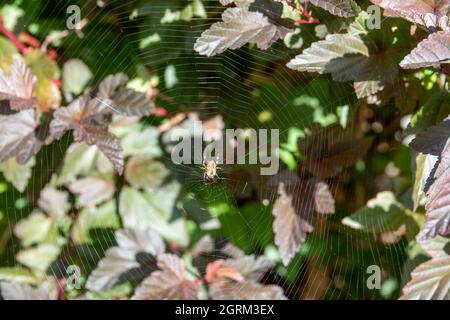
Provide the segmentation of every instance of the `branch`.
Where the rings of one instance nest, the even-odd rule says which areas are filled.
[[[0,16],[0,33],[4,34],[18,49],[23,55],[27,50],[28,49],[12,32],[8,30],[4,24],[3,18],[4,17]]]
[[[308,11],[308,2],[306,2],[303,7],[297,9],[305,18],[306,19],[296,20],[295,23],[298,24],[316,24],[320,23],[320,20],[313,17],[313,15],[312,11]]]

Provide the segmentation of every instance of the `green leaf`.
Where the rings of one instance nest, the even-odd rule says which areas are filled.
[[[59,246],[45,243],[23,250],[19,251],[16,257],[18,262],[39,273],[44,273],[55,259],[59,256],[60,250]]]
[[[178,83],[178,79],[176,74],[176,70],[174,65],[168,65],[165,70],[164,74],[164,78],[166,86],[167,89],[171,89],[173,87]]]
[[[148,157],[142,156],[132,156],[128,161],[126,165],[125,174],[125,178],[128,183],[133,187],[137,189],[141,188],[145,190],[150,192],[154,190],[161,185],[169,173],[166,167],[160,162],[154,160]]]
[[[94,169],[95,165],[95,161],[97,157],[99,152],[97,146],[89,146],[84,143],[73,143],[67,151],[62,169],[59,175],[54,177],[53,183],[58,186],[67,184],[75,181],[79,176],[86,175]]]
[[[116,209],[115,200],[111,200],[97,207],[89,207],[85,208],[78,214],[77,219],[72,229],[71,236],[74,242],[77,244],[91,243],[90,231],[94,229],[101,228],[111,228],[116,229],[120,227],[120,220],[117,214]]]
[[[423,131],[429,127],[437,124],[444,120],[450,113],[450,93],[442,90],[436,90],[424,103],[417,112],[415,112],[406,130],[410,134],[417,134]]]
[[[0,37],[0,69],[1,69],[5,71],[9,71],[9,70],[14,58],[14,54],[18,53],[17,52],[17,49],[10,41],[5,38],[1,36]]]
[[[3,19],[3,22],[5,26],[8,30],[14,30],[19,20],[25,13],[25,11],[16,5],[12,5],[6,4],[1,7],[0,13]]]
[[[10,158],[10,159],[1,164],[0,165],[0,169],[3,173],[5,179],[13,185],[19,192],[23,192],[27,186],[32,174],[32,169],[35,164],[34,158],[32,158],[24,165],[18,164],[15,158]]]
[[[413,188],[412,195],[414,206],[414,211],[416,211],[419,206],[424,206],[426,199],[425,187],[434,167],[437,160],[436,156],[419,153],[416,158],[416,165],[415,178]]]
[[[62,79],[63,89],[64,95],[66,100],[71,101],[73,97],[72,95],[78,95],[82,93],[85,87],[92,78],[92,73],[87,65],[82,61],[78,59],[70,59],[64,64],[62,72]]]
[[[36,278],[34,274],[29,270],[21,267],[2,267],[4,268],[0,268],[0,281],[8,281],[24,283],[35,283],[37,279]]]
[[[369,232],[384,232],[397,230],[405,221],[408,217],[405,213],[405,207],[398,201],[393,193],[388,191],[378,193],[376,197],[368,201],[367,206],[359,210],[350,216],[343,219],[342,223],[354,229],[363,230]]]
[[[52,80],[56,75],[59,70],[57,63],[49,57],[42,51],[38,49],[33,49],[26,53],[25,59],[33,74],[37,77],[38,81],[36,88],[36,96],[38,100],[38,106],[45,110],[50,109],[54,109],[60,106],[61,102],[61,94],[58,87],[56,85]]]
[[[397,65],[390,55],[382,53],[376,53],[370,54],[369,49],[363,40],[356,36],[348,34],[328,34],[325,39],[314,43],[301,54],[297,56],[286,65],[290,68],[299,71],[316,72],[323,74],[331,74],[334,80],[339,82],[354,81],[355,92],[358,98],[364,98],[374,94],[383,89],[386,82],[392,83],[395,79],[398,73]]]
[[[137,155],[141,155],[151,157],[158,157],[162,155],[162,152],[159,146],[159,133],[157,129],[153,127],[149,127],[144,129],[138,125],[131,130],[123,137],[121,142],[124,156]]]
[[[171,240],[185,246],[189,243],[189,239],[184,220],[180,218],[172,221],[175,208],[175,204],[180,188],[178,183],[172,182],[157,190],[152,193],[140,192],[134,189],[127,187],[123,188],[120,195],[119,204],[119,211],[122,218],[123,225],[128,228],[136,228],[140,229],[151,228],[155,230],[166,239]]]
[[[161,38],[158,33],[153,33],[153,34],[141,39],[139,45],[139,47],[141,50],[155,43],[157,43],[161,41]]]
[[[17,223],[14,229],[15,234],[21,241],[22,246],[27,247],[33,244],[38,243],[44,240],[47,236],[50,230],[52,225],[52,221],[49,217],[42,213],[32,213],[31,215]]]

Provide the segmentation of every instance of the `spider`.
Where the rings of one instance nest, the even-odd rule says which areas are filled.
[[[204,161],[203,166],[202,164],[201,168],[204,172],[203,176],[204,178],[204,182],[207,183],[211,183],[215,182],[218,177],[217,172],[217,170],[220,170],[220,167],[218,165],[216,160],[210,160],[208,161]]]

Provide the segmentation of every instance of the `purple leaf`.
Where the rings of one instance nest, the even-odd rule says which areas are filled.
[[[34,87],[37,81],[37,79],[31,72],[27,65],[21,59],[15,59],[11,66],[11,71],[9,75],[6,75],[0,68],[0,100],[9,100],[10,106],[12,110],[18,111],[33,108],[37,105],[37,99],[33,97]]]
[[[412,279],[403,289],[403,296],[400,297],[401,300],[446,300],[450,299],[450,256],[447,255],[434,258],[426,262],[421,264],[411,272]]]
[[[28,160],[40,150],[44,143],[44,138],[40,129],[34,110],[26,110],[15,114],[6,116],[0,115],[0,127],[2,128],[0,132],[0,163],[5,161],[12,157],[16,158],[17,162],[22,165],[28,162]]]
[[[394,17],[400,17],[410,21],[410,22],[422,25],[428,27],[435,27],[439,25],[441,18],[446,16],[450,1],[448,0],[372,0],[372,2],[385,9],[384,15]]]
[[[419,43],[417,47],[408,55],[406,56],[400,64],[400,66],[406,69],[412,69],[431,66],[438,65],[443,62],[450,60],[450,32],[440,31],[430,35],[428,38]]]
[[[124,162],[122,154],[122,149],[119,140],[113,135],[109,133],[108,128],[111,118],[107,113],[101,111],[101,106],[97,100],[90,100],[89,96],[85,95],[73,101],[68,107],[60,108],[54,112],[54,118],[50,126],[50,135],[59,140],[67,130],[73,130],[74,134],[74,139],[77,143],[82,141],[90,145],[96,145],[113,164],[118,173],[122,174],[124,166]]]
[[[188,279],[188,272],[184,263],[179,257],[173,254],[163,254],[158,257],[158,266],[160,270],[154,272],[142,282],[133,295],[132,299],[137,300],[158,300],[181,299],[189,299],[191,300],[198,299],[199,289],[199,284],[197,281]]]

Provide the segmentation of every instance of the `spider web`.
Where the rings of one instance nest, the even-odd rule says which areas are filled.
[[[99,49],[88,54],[99,54],[116,69],[126,72],[130,71],[129,62],[138,58],[140,64],[163,78],[168,66],[174,66],[178,80],[172,87],[163,84],[158,87],[161,95],[171,97],[172,102],[167,107],[171,112],[200,111],[204,117],[222,115],[228,128],[255,128],[280,129],[281,142],[285,141],[290,127],[306,129],[316,126],[313,115],[314,110],[298,101],[298,97],[318,98],[326,111],[337,105],[353,105],[353,94],[349,84],[341,85],[342,91],[333,95],[340,97],[339,101],[329,101],[323,90],[329,82],[317,82],[326,77],[311,74],[307,75],[284,68],[287,61],[304,48],[288,50],[281,40],[264,52],[249,45],[210,58],[200,56],[192,49],[196,39],[204,29],[213,23],[219,21],[224,8],[211,1],[204,3],[208,19],[194,17],[191,22],[176,21],[171,23],[152,25],[146,24],[146,15],[162,18],[170,4],[163,2],[124,1],[114,7],[116,22],[112,25],[120,31],[127,46],[113,39],[109,47],[113,53],[91,44],[90,49]],[[393,261],[391,273],[396,274],[402,270],[402,248],[395,246],[380,248],[373,237],[362,235],[339,226],[330,230],[330,226],[340,224],[340,219],[350,213],[339,210],[333,217],[319,220],[313,233],[287,268],[280,266],[265,277],[264,282],[280,284],[288,297],[293,299],[306,298],[346,299],[377,297],[376,293],[367,290],[366,284],[368,261],[375,265],[385,265],[387,261]],[[229,237],[231,228],[238,228],[233,234],[243,234],[232,239],[235,244],[250,243],[247,249],[250,253],[267,254],[268,249],[260,246],[261,242],[273,243],[273,235],[269,233],[262,239],[257,237],[257,225],[271,225],[273,220],[270,207],[277,195],[263,186],[256,190],[253,182],[245,176],[236,177],[232,175],[234,167],[224,164],[215,183],[205,184],[202,172],[198,165],[170,165],[171,173],[176,176],[184,189],[202,203],[201,210],[208,215],[208,208],[221,201],[229,203],[243,224],[237,226],[231,223],[215,230],[213,235]],[[34,208],[28,204],[18,209],[25,201],[22,195],[15,190],[2,197],[2,211],[13,219],[5,229],[4,238],[8,238],[3,252],[2,265],[17,265],[15,254],[19,248],[13,234],[14,223],[22,219],[25,212],[31,212]],[[111,233],[106,235],[99,249],[89,250],[77,247],[74,252],[62,252],[59,263],[50,268],[47,275],[59,277],[65,274],[65,266],[77,262],[96,261],[102,257],[107,249],[117,243]],[[86,39],[102,39],[108,37],[108,28],[99,22],[104,12],[103,8],[88,3],[81,5],[82,13],[90,18],[91,24],[86,32]],[[154,50],[151,45],[144,50],[139,50],[139,40],[155,33],[161,34],[160,42]],[[332,135],[324,129],[316,132],[314,137],[317,141],[328,139],[338,142],[346,139],[342,134]],[[40,14],[31,11],[31,16],[45,15],[51,16],[62,9],[47,3]],[[83,56],[84,42],[73,37],[74,42],[78,41],[78,51],[71,53],[72,57]],[[124,9],[138,6],[137,22],[130,22],[130,13]],[[101,78],[104,74],[101,65],[89,64],[96,77]],[[331,182],[331,190],[334,195],[341,189],[346,190],[339,180]],[[181,9],[191,1],[175,1],[170,5],[171,10]],[[314,37],[314,28],[304,27],[300,32],[306,38]],[[257,203],[249,210],[242,210],[242,203]],[[136,57],[127,58],[130,45],[137,53]],[[42,23],[42,33],[51,32],[51,28]],[[91,271],[92,265],[82,265],[82,269]],[[270,120],[261,120],[263,114],[270,115]],[[170,155],[164,154],[163,159],[170,163]],[[356,193],[353,198],[344,198],[349,202],[356,201]],[[46,167],[42,164],[36,171],[45,171]],[[152,119],[149,124],[157,125],[157,119]],[[181,28],[183,37],[178,35]]]

